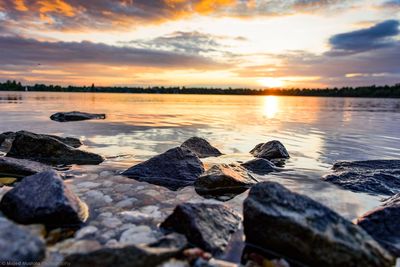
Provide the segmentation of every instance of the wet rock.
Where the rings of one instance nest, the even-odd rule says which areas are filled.
[[[218,149],[214,147],[206,140],[202,138],[196,137],[191,137],[183,143],[182,143],[181,147],[184,147],[189,149],[196,154],[199,158],[216,157],[217,157],[223,154],[218,150]]]
[[[6,176],[17,177],[19,178],[35,174],[41,172],[48,171],[52,169],[50,166],[40,163],[28,160],[11,158],[12,157],[0,157],[0,175]]]
[[[368,212],[362,216],[357,220],[357,224],[361,227],[367,232],[379,243],[390,252],[397,257],[400,257],[400,194],[395,195],[384,202],[381,206],[374,209]]]
[[[258,158],[263,158],[268,160],[275,159],[288,158],[290,157],[288,152],[284,146],[280,141],[275,140],[265,143],[261,143],[251,150],[250,153],[254,156]]]
[[[77,148],[83,145],[83,143],[79,140],[81,139],[70,137],[61,137],[53,135],[41,134],[44,136],[55,139],[67,145]],[[10,144],[9,145],[11,148],[11,145],[16,135],[16,133],[14,132],[7,132],[0,134],[0,146],[4,141],[8,140]],[[21,131],[24,132],[29,133],[33,134],[33,133],[26,131]]]
[[[270,161],[262,158],[256,158],[241,164],[241,166],[250,171],[257,174],[262,175],[267,174],[271,172],[277,171],[277,167]]]
[[[43,135],[22,131],[17,132],[11,148],[7,155],[7,157],[26,159],[52,164],[82,164],[80,165],[89,164],[99,164],[104,161],[104,158],[99,155],[74,148],[53,138]]]
[[[59,122],[79,121],[85,120],[100,119],[105,119],[107,115],[103,114],[98,114],[88,113],[76,111],[71,111],[73,112],[59,112],[52,115],[50,117],[51,120]]]
[[[96,234],[99,230],[97,227],[93,226],[87,226],[83,228],[82,228],[74,234],[76,239],[80,239],[92,236]]]
[[[129,245],[149,244],[157,241],[155,234],[154,234],[149,226],[144,225],[140,225],[138,226],[133,226],[128,229],[122,233],[119,242],[120,244]]]
[[[290,191],[277,183],[269,182],[263,182],[252,187],[243,207],[244,215],[244,231],[247,243],[282,256],[289,261],[297,261],[309,266],[393,266],[394,258],[387,252],[361,228],[346,220],[336,213],[319,203],[307,197]]]
[[[197,179],[194,185],[195,185],[196,192],[202,195],[214,195],[235,194],[242,193],[253,185],[258,182],[255,178],[253,178],[241,167],[237,165],[231,164],[217,164],[219,165],[214,165]]]
[[[5,194],[0,203],[0,209],[6,216],[15,221],[22,224],[33,224],[37,223],[49,226],[62,226],[77,225],[85,221],[88,216],[87,206],[71,191],[64,185],[63,181],[55,171],[48,171],[26,177],[11,190]]]
[[[123,172],[122,175],[141,181],[166,187],[172,190],[176,190],[186,186],[193,185],[196,179],[205,171],[202,163],[199,159],[193,152],[186,148],[180,147],[171,149],[146,161],[136,165]]]
[[[39,237],[33,234],[22,226],[16,224],[3,217],[0,214],[0,264],[6,266],[14,266],[20,265],[23,261],[24,263],[33,262],[40,262],[45,256],[45,244],[43,240]],[[7,263],[8,261],[9,265]]]
[[[362,192],[374,194],[388,195],[390,196],[400,192],[400,160],[372,160],[368,161],[340,162],[334,164],[333,169],[333,173],[322,178],[326,181],[330,182],[346,189],[358,192]]]
[[[176,232],[185,235],[190,243],[214,254],[221,254],[227,246],[232,234],[238,230],[241,219],[234,211],[222,205],[217,204],[195,203],[185,203],[177,206],[172,213],[160,226],[160,228],[167,232]]]

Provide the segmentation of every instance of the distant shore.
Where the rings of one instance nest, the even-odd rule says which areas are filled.
[[[190,94],[213,95],[266,95],[289,96],[305,96],[328,97],[359,97],[382,98],[400,98],[400,83],[394,85],[353,87],[331,88],[311,89],[307,88],[277,89],[260,89],[238,88],[216,88],[194,87],[164,87],[160,86],[150,87],[109,87],[83,86],[70,86],[64,87],[57,85],[50,85],[38,84],[31,86],[23,85],[19,82],[13,81],[8,81],[4,83],[0,83],[0,91],[23,91],[46,92],[69,92],[92,93],[126,93],[149,94]]]

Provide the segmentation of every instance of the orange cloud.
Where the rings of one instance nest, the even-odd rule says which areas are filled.
[[[214,11],[221,7],[225,6],[229,6],[234,4],[237,2],[234,0],[203,0],[196,4],[194,8],[196,12],[201,13],[209,13]]]
[[[25,6],[25,1],[23,0],[15,0],[15,6],[16,10],[24,12],[24,11],[28,11],[28,9],[26,5]]]

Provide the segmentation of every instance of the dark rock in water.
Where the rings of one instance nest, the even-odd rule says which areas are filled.
[[[172,190],[176,190],[186,186],[192,185],[195,181],[204,171],[203,163],[199,159],[191,150],[183,147],[178,147],[171,149],[146,161],[136,165],[123,172],[122,175],[141,181],[166,187]]]
[[[246,242],[282,256],[289,261],[296,261],[309,266],[393,266],[395,259],[374,240],[361,228],[348,221],[333,211],[321,204],[307,197],[290,191],[277,183],[269,182],[262,182],[252,187],[243,207],[244,215],[244,231],[246,238]]]
[[[0,210],[9,218],[21,224],[43,224],[49,226],[70,226],[79,225],[87,219],[88,215],[88,208],[71,190],[66,187],[63,181],[55,171],[48,171],[26,177],[12,189],[5,194],[0,202]]]
[[[214,147],[206,140],[202,138],[196,137],[191,137],[182,144],[181,146],[189,149],[193,152],[200,158],[213,157],[217,157],[223,154],[218,150],[218,149]]]
[[[249,188],[253,185],[258,182],[255,178],[253,178],[241,167],[237,165],[231,164],[219,164],[213,166],[199,177],[195,182],[195,186],[196,192],[202,195],[217,195],[230,193],[234,194],[238,194],[243,192]]]
[[[41,163],[28,160],[11,158],[12,157],[0,157],[0,175],[6,176],[17,177],[23,177],[35,174],[41,172],[48,171],[52,169],[50,166]]]
[[[168,232],[176,232],[185,235],[190,243],[204,250],[218,255],[224,251],[232,234],[238,230],[241,219],[234,211],[222,205],[201,203],[185,203],[177,206],[172,213],[159,227]]]
[[[400,160],[371,160],[369,161],[341,162],[334,164],[333,168],[334,172],[323,177],[324,180],[330,182],[346,189],[352,190],[352,191],[386,195],[393,195],[400,192]]]
[[[162,238],[155,242],[148,245],[147,244],[148,247],[159,248],[169,248],[174,249],[178,248],[181,250],[188,246],[187,240],[185,236],[181,234],[177,233],[171,233],[169,234],[162,237]]]
[[[83,145],[80,139],[71,137],[61,137],[53,135],[41,134],[43,136],[50,137],[48,138],[53,138],[65,144],[75,148],[78,148]],[[7,132],[0,134],[0,146],[4,141],[9,140],[9,147],[11,147],[13,141],[16,135],[16,133],[14,132]],[[35,134],[27,131],[20,131],[30,134]]]
[[[7,157],[21,158],[51,164],[82,164],[80,165],[89,164],[99,164],[104,161],[104,158],[99,155],[74,148],[51,137],[47,136],[23,131],[20,131],[15,134],[15,138],[12,144],[11,150],[7,153]]]
[[[254,156],[258,158],[262,158],[270,160],[273,159],[289,158],[290,157],[288,152],[282,143],[276,140],[272,141],[270,141],[266,143],[261,143],[251,150],[250,153]]]
[[[241,164],[241,166],[254,173],[262,175],[265,174],[269,174],[267,173],[273,172],[277,170],[276,166],[271,162],[268,160],[261,158],[256,158],[258,159],[253,159],[244,163]]]
[[[395,195],[384,202],[381,206],[376,208],[373,210],[368,212],[362,216],[357,220],[357,224],[363,228],[367,232],[379,243],[390,252],[397,257],[400,257],[400,193]]]
[[[60,122],[77,121],[87,120],[96,119],[105,119],[107,115],[103,114],[96,114],[81,112],[77,111],[73,111],[71,112],[59,112],[52,115],[50,117],[51,120]]]
[[[0,265],[5,266],[13,266],[26,265],[31,266],[35,262],[39,262],[44,259],[45,255],[45,244],[43,240],[39,237],[34,235],[28,230],[23,227],[12,222],[5,218],[0,215]]]

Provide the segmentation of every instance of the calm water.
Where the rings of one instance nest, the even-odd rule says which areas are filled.
[[[96,173],[109,169],[118,171],[178,145],[191,136],[204,137],[226,154],[222,157],[206,159],[207,165],[217,162],[231,162],[250,159],[248,152],[258,143],[278,138],[286,146],[292,157],[286,164],[286,171],[261,177],[259,179],[278,181],[291,189],[307,195],[333,208],[347,218],[352,219],[379,204],[380,197],[354,193],[342,190],[319,179],[327,173],[336,160],[359,160],[400,158],[400,100],[388,99],[320,98],[307,97],[239,96],[156,95],[55,93],[20,93],[0,92],[0,132],[9,131],[27,130],[35,132],[78,137],[84,141],[85,145],[84,149],[104,155],[108,159],[101,166],[73,168],[76,173],[92,172]],[[107,120],[63,123],[53,122],[48,118],[53,112],[74,110],[107,114]],[[226,203],[240,209],[241,202],[246,195],[245,193]],[[197,199],[201,199],[190,187],[173,194],[187,194]],[[163,193],[165,190],[155,186],[151,187]]]

